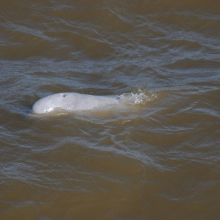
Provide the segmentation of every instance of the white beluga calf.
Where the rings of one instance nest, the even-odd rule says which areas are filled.
[[[58,93],[56,94],[50,95],[46,97],[39,100],[33,105],[32,110],[34,114],[58,113],[80,112],[81,111],[95,111],[101,109],[106,109],[119,105],[121,105],[119,96],[102,96],[88,95],[76,93]]]

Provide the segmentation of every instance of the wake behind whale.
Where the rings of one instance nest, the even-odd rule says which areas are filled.
[[[118,109],[124,109],[129,108],[136,106],[143,105],[147,102],[155,99],[157,95],[154,93],[150,94],[140,93],[135,94],[133,93],[125,93],[121,95],[117,96],[100,96],[90,95],[75,93],[56,93],[43,98],[39,100],[34,104],[31,111],[35,114],[68,113],[87,112],[87,111],[91,112],[107,110]]]

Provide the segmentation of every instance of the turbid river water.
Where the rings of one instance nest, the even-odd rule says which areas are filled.
[[[161,220],[218,220],[220,216],[220,33],[220,1],[212,0],[129,0],[84,0],[80,1],[58,0],[9,0],[0,2],[0,197],[0,220],[7,220]],[[32,107],[35,102],[46,96],[64,92],[71,92],[99,96],[120,96],[125,102],[127,107],[123,108],[97,109],[93,111],[72,112],[46,116],[33,114]]]

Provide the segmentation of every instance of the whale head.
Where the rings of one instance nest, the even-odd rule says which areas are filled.
[[[47,113],[65,111],[72,110],[73,106],[75,106],[77,103],[77,99],[76,95],[72,95],[67,93],[60,93],[56,94],[50,95],[37,101],[33,106],[32,108],[32,112],[36,114],[43,114]]]

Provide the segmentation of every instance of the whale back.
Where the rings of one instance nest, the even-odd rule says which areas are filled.
[[[68,112],[81,111],[85,111],[94,110],[99,108],[111,106],[117,104],[119,104],[119,99],[118,101],[117,96],[100,96],[88,95],[76,93],[58,93],[56,94],[50,95],[37,101],[33,106],[32,109],[33,113],[38,114],[42,114],[54,112]]]

